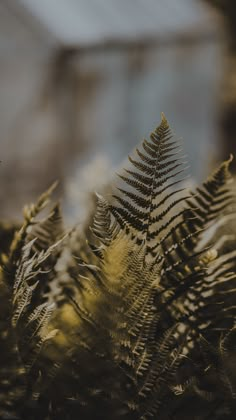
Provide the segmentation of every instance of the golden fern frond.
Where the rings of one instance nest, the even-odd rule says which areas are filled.
[[[231,187],[233,179],[229,171],[229,166],[233,159],[232,154],[229,159],[221,164],[217,170],[203,183],[202,187],[198,187],[195,193],[192,193],[193,197],[187,201],[189,208],[185,215],[185,221],[191,231],[197,228],[201,230],[209,229],[212,225],[216,223],[219,218],[223,218],[223,215],[232,212],[232,206],[235,202],[235,197]],[[199,235],[194,237],[194,243],[200,245],[199,240]]]
[[[56,181],[51,187],[38,198],[36,204],[32,204],[29,206],[25,206],[23,211],[24,215],[24,222],[20,229],[17,231],[15,233],[12,243],[11,243],[9,255],[7,260],[5,263],[7,271],[11,270],[11,266],[16,264],[22,246],[24,246],[24,242],[27,235],[27,231],[34,221],[36,217],[47,205],[49,203],[50,197],[57,185]]]
[[[197,255],[216,242],[216,237],[212,237],[217,230],[217,223],[219,219],[224,214],[232,213],[232,204],[236,201],[231,187],[232,177],[229,172],[229,165],[232,159],[231,157],[228,161],[222,163],[218,169],[204,182],[202,187],[198,187],[197,190],[191,193],[191,198],[187,198],[182,213],[182,219],[177,225],[170,229],[168,233],[160,242],[162,253],[165,257],[165,266],[166,270],[170,270],[174,267],[180,266],[182,262],[186,263],[195,253]],[[219,248],[217,246],[217,252],[221,252]]]
[[[47,325],[54,306],[47,303],[40,305],[42,296],[38,296],[36,291],[39,283],[39,278],[43,276],[45,280],[48,274],[45,270],[45,261],[50,258],[56,247],[60,245],[51,238],[49,245],[33,249],[37,239],[30,240],[28,229],[38,214],[47,204],[50,195],[55,185],[39,198],[36,205],[31,205],[25,213],[25,220],[21,228],[16,232],[8,249],[1,268],[0,279],[1,299],[3,299],[1,326],[1,360],[6,362],[0,378],[1,388],[0,408],[1,418],[9,417],[20,418],[24,411],[25,399],[33,397],[33,383],[40,377],[42,366],[37,365],[38,356],[45,342],[52,338],[56,332],[48,332]],[[51,222],[56,227],[55,218]],[[34,371],[28,369],[34,365]],[[16,413],[13,411],[18,407]]]
[[[27,241],[33,240],[31,239],[37,238],[37,240],[34,244],[33,251],[39,251],[43,250],[47,248],[58,241],[65,233],[62,217],[60,205],[56,204],[52,209],[50,213],[44,220],[36,222],[35,224],[31,226],[30,231],[28,228]]]

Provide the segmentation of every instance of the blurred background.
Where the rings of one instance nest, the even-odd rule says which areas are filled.
[[[184,148],[188,156],[193,180],[201,181],[217,162],[236,150],[236,8],[234,0],[8,0],[0,0],[0,160],[0,193],[1,197],[0,216],[4,219],[20,218],[22,205],[33,200],[57,178],[60,182],[60,195],[64,196],[65,210],[69,218],[77,218],[78,201],[87,189],[96,189],[96,184],[106,183],[113,168],[117,168],[124,158],[160,121],[160,112],[164,112],[177,135],[184,139]]]

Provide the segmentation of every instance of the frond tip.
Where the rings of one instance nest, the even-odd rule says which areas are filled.
[[[165,233],[165,229],[162,223],[163,217],[170,217],[174,214],[175,208],[179,206],[185,197],[181,197],[177,200],[172,199],[173,193],[171,188],[184,180],[178,177],[184,172],[185,168],[183,158],[177,141],[172,140],[173,135],[166,118],[163,113],[160,125],[150,134],[150,140],[144,140],[142,144],[142,150],[136,149],[136,157],[129,157],[129,161],[136,170],[125,169],[125,174],[118,175],[127,186],[122,188],[118,187],[118,194],[114,196],[115,202],[111,208],[113,214],[120,224],[121,227],[130,230],[139,243],[144,240],[147,245],[147,249],[154,249]],[[175,216],[172,220],[172,226],[177,222],[179,215],[177,211]]]

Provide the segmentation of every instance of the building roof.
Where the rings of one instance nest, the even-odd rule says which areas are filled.
[[[212,15],[205,5],[196,0],[39,0],[16,0],[35,21],[52,37],[55,42],[68,47],[88,46],[113,42],[123,42],[144,41],[148,38],[159,39],[166,39],[178,36],[183,36],[189,33],[193,33],[201,35],[214,33],[215,24],[213,22]]]

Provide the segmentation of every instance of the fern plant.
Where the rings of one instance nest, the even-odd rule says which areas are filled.
[[[131,166],[121,172],[111,201],[99,195],[90,234],[75,229],[66,233],[59,205],[54,205],[46,218],[42,220],[38,216],[49,203],[54,186],[41,196],[36,204],[25,208],[23,225],[1,233],[1,238],[7,238],[1,249],[1,272],[0,285],[2,305],[0,324],[1,359],[0,386],[0,418],[22,419],[164,419],[215,419],[232,418],[235,414],[235,374],[234,370],[235,326],[235,263],[234,236],[219,238],[220,220],[232,218],[235,200],[228,168],[232,158],[225,162],[195,191],[188,191],[182,187],[185,176],[185,163],[178,143],[174,138],[166,118],[163,114],[160,125],[129,159]]]

